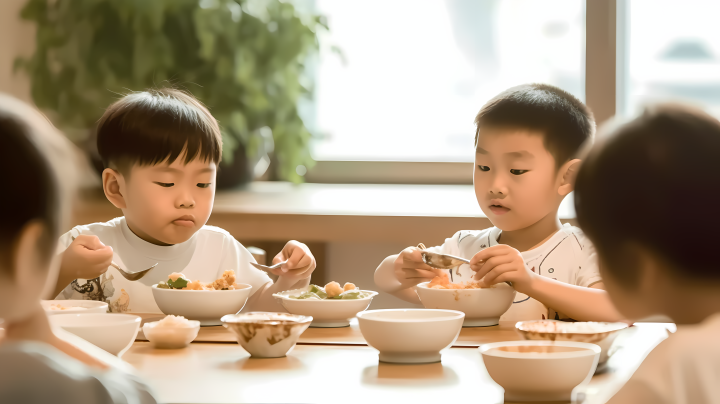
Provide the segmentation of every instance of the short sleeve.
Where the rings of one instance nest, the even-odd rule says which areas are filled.
[[[441,245],[427,248],[427,250],[437,253],[444,254],[459,256],[461,255],[460,253],[459,242],[462,231],[457,231],[451,238],[446,238],[444,243]]]
[[[251,296],[268,282],[272,282],[269,276],[264,272],[250,265],[250,262],[256,263],[256,261],[250,252],[232,236],[228,234],[225,238],[224,255],[221,261],[216,278],[221,278],[223,271],[233,269],[236,273],[236,282],[248,284],[252,286]]]
[[[575,278],[575,285],[585,287],[589,287],[594,284],[602,281],[599,270],[596,251],[593,245],[583,236],[579,240],[581,248],[580,258],[577,271]]]

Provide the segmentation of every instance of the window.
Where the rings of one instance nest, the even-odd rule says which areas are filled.
[[[557,85],[584,100],[585,2],[573,0],[314,0],[317,10],[329,17],[330,34],[322,38],[320,59],[316,71],[316,91],[313,106],[304,114],[306,124],[318,138],[312,149],[313,157],[320,161],[470,162],[473,158],[474,118],[479,109],[488,99],[511,86],[531,82],[543,82]],[[342,50],[342,56],[332,51],[333,44]]]
[[[720,117],[720,26],[717,22],[717,17],[720,13],[720,2],[703,0],[629,0],[625,4],[618,2],[618,11],[626,13],[626,38],[618,38],[626,44],[625,53],[620,55],[621,67],[624,78],[625,88],[619,87],[618,112],[625,115],[636,114],[643,104],[671,99],[690,102],[703,107],[712,114]]]

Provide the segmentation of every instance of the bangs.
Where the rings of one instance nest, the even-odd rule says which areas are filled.
[[[221,134],[217,122],[203,105],[191,96],[180,91],[167,89],[133,93],[123,98],[111,106],[100,120],[98,127],[98,151],[106,167],[112,164],[123,167],[127,164],[153,165],[165,162],[171,164],[184,153],[184,165],[197,158],[218,164],[221,160],[222,148]]]

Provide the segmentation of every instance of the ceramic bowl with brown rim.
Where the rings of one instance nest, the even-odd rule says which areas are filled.
[[[294,347],[299,337],[309,326],[313,319],[311,316],[296,315],[287,313],[257,312],[226,315],[221,318],[222,325],[233,332],[239,344],[255,358],[274,358],[286,356]]]
[[[525,340],[569,341],[591,343],[600,346],[601,351],[598,363],[602,364],[607,361],[609,349],[620,331],[628,327],[627,323],[615,322],[566,322],[555,320],[533,320],[518,322],[515,327]]]

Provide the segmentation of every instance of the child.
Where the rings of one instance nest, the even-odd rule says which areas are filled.
[[[76,227],[61,237],[62,259],[59,281],[56,290],[60,299],[76,299],[81,298],[108,301],[112,312],[135,312],[160,313],[149,287],[167,279],[173,272],[181,272],[191,281],[212,282],[221,277],[225,270],[234,270],[238,283],[252,284],[252,291],[245,310],[284,311],[271,295],[276,292],[307,286],[316,261],[306,246],[296,241],[289,241],[274,262],[288,259],[288,263],[272,272],[280,277],[274,285],[266,273],[251,266],[255,261],[250,253],[225,230],[205,225],[212,211],[217,165],[221,160],[222,147],[220,130],[217,122],[201,103],[186,93],[171,88],[130,94],[110,106],[98,123],[97,146],[106,168],[103,172],[102,179],[105,195],[112,204],[123,211],[123,216],[104,223],[97,223]],[[159,264],[138,281],[128,281],[114,268],[109,267],[112,261],[131,273]]]
[[[480,207],[495,227],[482,230],[459,231],[442,245],[429,250],[463,257],[471,260],[470,266],[464,265],[450,272],[453,282],[480,280],[487,286],[506,281],[512,282],[518,293],[512,306],[501,320],[541,319],[545,318],[608,321],[621,319],[602,288],[603,284],[598,272],[593,248],[578,228],[560,223],[557,214],[560,203],[573,189],[573,181],[580,164],[577,154],[583,144],[592,141],[594,133],[594,121],[587,107],[571,95],[553,86],[532,83],[512,88],[498,95],[482,108],[476,118],[476,152],[474,174],[475,194]],[[399,254],[386,258],[376,270],[375,281],[379,288],[413,303],[420,303],[413,287],[443,273],[424,264],[418,248],[408,247]]]
[[[617,128],[591,151],[578,175],[575,203],[579,223],[597,248],[600,270],[611,298],[618,310],[630,319],[657,314],[667,315],[678,324],[678,329],[650,353],[628,382],[612,399],[612,403],[717,403],[720,396],[720,347],[717,342],[720,331],[720,280],[715,253],[720,222],[720,169],[716,163],[720,152],[720,122],[702,112],[675,106],[660,106],[646,110],[639,118]]]
[[[6,214],[0,224],[0,323],[5,329],[5,336],[0,342],[0,403],[129,403],[155,403],[146,386],[131,375],[118,368],[89,355],[56,336],[40,303],[40,298],[47,294],[57,275],[58,262],[53,259],[53,252],[60,229],[68,215],[67,204],[73,176],[72,158],[66,141],[40,114],[15,99],[0,94],[0,175],[6,192],[0,200],[0,209]],[[56,174],[62,173],[63,183],[57,181]]]

